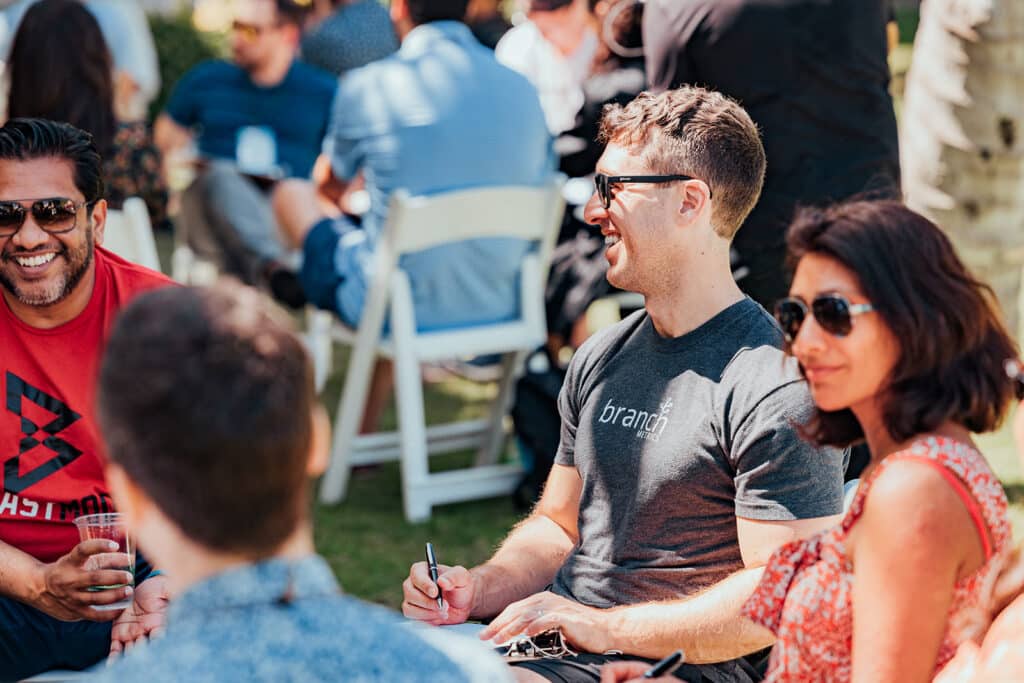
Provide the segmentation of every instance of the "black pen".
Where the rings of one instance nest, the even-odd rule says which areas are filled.
[[[671,672],[683,662],[684,654],[683,650],[677,650],[655,664],[643,674],[643,678],[648,679],[656,678]]]
[[[435,553],[431,542],[426,542],[426,558],[431,579],[437,587],[438,593],[436,600],[437,600],[438,610],[443,609],[443,601],[440,588],[437,584],[438,580],[438,568]]]

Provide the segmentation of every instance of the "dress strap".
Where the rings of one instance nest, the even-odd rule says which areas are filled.
[[[981,509],[977,501],[958,476],[940,462],[926,456],[916,454],[912,452],[903,452],[891,455],[889,459],[912,460],[930,466],[940,473],[958,495],[964,503],[982,541],[986,561],[993,556],[992,540]]]

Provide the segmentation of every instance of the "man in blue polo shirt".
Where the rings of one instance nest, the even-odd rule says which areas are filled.
[[[173,156],[192,143],[198,148],[200,175],[183,195],[180,221],[194,250],[249,283],[259,283],[269,267],[285,258],[286,250],[279,239],[266,190],[277,178],[288,177],[308,178],[326,132],[336,81],[332,75],[296,61],[301,27],[309,12],[309,3],[298,0],[240,0],[231,34],[232,62],[208,61],[195,67],[178,83],[165,111],[156,121],[155,138],[165,157]]]
[[[374,250],[384,225],[389,196],[399,187],[416,196],[478,186],[517,184],[542,185],[554,171],[554,157],[536,90],[524,77],[501,65],[462,22],[469,0],[392,0],[391,17],[402,42],[398,53],[348,73],[341,81],[334,105],[330,130],[313,174],[316,185],[289,181],[275,190],[274,205],[280,226],[292,243],[303,248],[303,263],[299,276],[306,297],[318,306],[336,312],[347,325],[356,326],[361,317]],[[422,329],[469,325],[513,318],[518,306],[517,280],[519,263],[529,245],[517,239],[469,240],[407,256],[402,263],[410,277],[417,322]],[[330,219],[317,208],[320,199],[338,200],[357,175],[364,179],[372,204],[359,229],[343,218]],[[372,428],[376,411],[371,406],[364,415],[363,429]]]

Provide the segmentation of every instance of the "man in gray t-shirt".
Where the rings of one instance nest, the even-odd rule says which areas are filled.
[[[842,510],[842,453],[812,447],[799,437],[799,425],[812,417],[813,403],[797,369],[781,350],[782,334],[763,308],[742,294],[731,277],[728,245],[759,196],[766,161],[755,125],[735,101],[700,88],[682,88],[657,95],[643,94],[627,106],[606,109],[601,132],[608,145],[597,166],[596,189],[584,212],[606,237],[609,282],[645,296],[645,309],[587,341],[573,357],[559,401],[562,422],[561,447],[535,512],[514,529],[491,560],[476,568],[443,567],[435,586],[422,562],[413,566],[404,585],[404,614],[436,625],[494,617],[481,636],[500,640],[557,629],[579,655],[514,663],[518,681],[597,681],[600,664],[618,657],[609,650],[654,660],[682,647],[689,663],[675,674],[684,680],[749,681],[757,676],[739,657],[771,645],[772,634],[740,617],[740,607],[751,594],[771,553],[785,543],[832,526]]]
[[[812,404],[798,371],[779,349],[783,339],[773,319],[751,299],[742,299],[681,338],[661,338],[644,310],[589,340],[574,357],[558,403],[564,426],[556,464],[575,467],[582,480],[578,543],[554,578],[553,592],[589,605],[609,607],[694,594],[743,567],[735,518],[770,521],[808,518],[838,512],[842,506],[841,459],[811,447],[792,428],[810,418]]]

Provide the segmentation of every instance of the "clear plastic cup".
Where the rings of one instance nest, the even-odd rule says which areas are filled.
[[[134,576],[136,556],[135,544],[129,535],[119,513],[102,513],[77,517],[74,522],[79,532],[81,541],[103,539],[116,542],[118,546],[117,551],[112,551],[110,555],[117,554],[125,556],[124,567],[106,563],[106,568],[125,570]],[[103,611],[120,610],[129,607],[133,599],[129,597],[115,603],[100,605],[93,605],[92,609]],[[124,584],[103,585],[90,587],[88,591],[97,592],[106,590],[121,589],[133,585],[134,581]]]

